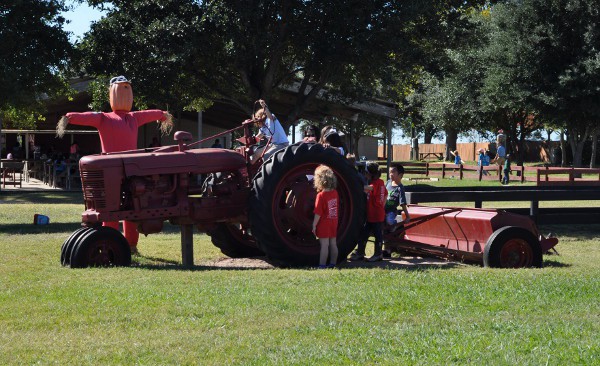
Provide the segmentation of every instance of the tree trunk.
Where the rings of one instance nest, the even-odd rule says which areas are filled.
[[[435,128],[425,127],[424,132],[424,143],[427,144],[431,144],[432,142],[433,135],[435,131]]]
[[[2,152],[3,146],[1,137],[2,135],[2,117],[0,113],[0,159],[2,156]]]
[[[573,167],[579,168],[583,166],[582,161],[583,149],[589,135],[589,127],[586,127],[582,136],[574,130],[570,130],[568,136],[568,140],[572,151],[573,157]]]
[[[563,128],[560,132],[560,138],[561,158],[561,167],[565,167],[566,166],[567,158],[566,148],[565,133],[564,129]]]
[[[458,132],[456,129],[447,126],[445,130],[446,134],[445,159],[447,161],[452,161],[452,155],[449,151],[456,149],[457,144]]]
[[[359,147],[359,141],[361,137],[359,134],[355,134],[355,135],[353,138],[353,151],[349,152],[355,155],[357,160],[361,159],[360,158],[359,152],[360,154]]]
[[[595,129],[592,133],[591,135],[592,141],[592,146],[591,157],[589,167],[591,168],[595,168],[596,164],[595,165],[597,153],[598,137],[598,130]]]

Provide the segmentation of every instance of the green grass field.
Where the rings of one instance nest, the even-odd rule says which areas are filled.
[[[545,256],[544,269],[497,270],[463,265],[438,267],[344,268],[338,270],[217,268],[212,265],[222,256],[205,235],[195,234],[195,268],[180,267],[180,239],[176,228],[170,227],[166,233],[140,238],[141,257],[135,257],[132,268],[98,268],[78,270],[60,267],[60,245],[78,225],[82,207],[80,194],[25,194],[8,196],[0,194],[0,364],[214,364],[301,364],[424,364],[531,365],[600,364],[600,225],[541,227],[542,232],[553,231],[558,234],[560,256]],[[32,226],[34,212],[50,215],[51,225]]]

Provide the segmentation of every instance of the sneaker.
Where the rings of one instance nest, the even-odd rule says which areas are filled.
[[[335,264],[329,264],[325,267],[330,268],[335,268]]]
[[[319,264],[318,269],[325,269],[328,267],[325,265],[320,265]]]
[[[391,258],[391,253],[389,251],[385,250],[383,251],[382,252],[382,257],[385,258]]]
[[[383,258],[382,254],[375,254],[366,260],[369,262],[372,262],[381,261]]]
[[[359,253],[355,251],[351,254],[350,259],[352,261],[357,261],[364,260],[365,257],[364,254]]]

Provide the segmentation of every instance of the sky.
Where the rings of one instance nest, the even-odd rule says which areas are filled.
[[[67,31],[72,33],[71,38],[71,42],[81,38],[85,32],[89,30],[92,22],[100,19],[104,13],[87,5],[86,3],[80,4],[75,1],[67,1],[68,4],[74,7],[73,10],[62,14],[70,22],[63,27]]]

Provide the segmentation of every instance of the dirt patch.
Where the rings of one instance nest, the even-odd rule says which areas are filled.
[[[436,268],[449,268],[459,266],[463,266],[464,264],[457,262],[448,261],[443,259],[414,257],[399,257],[401,258],[384,259],[383,261],[375,262],[358,261],[352,262],[348,261],[340,264],[337,268],[378,268],[401,269]],[[257,257],[255,258],[222,258],[210,263],[210,266],[218,268],[231,269],[235,268],[244,269],[272,269],[277,267],[269,262],[266,257]]]

